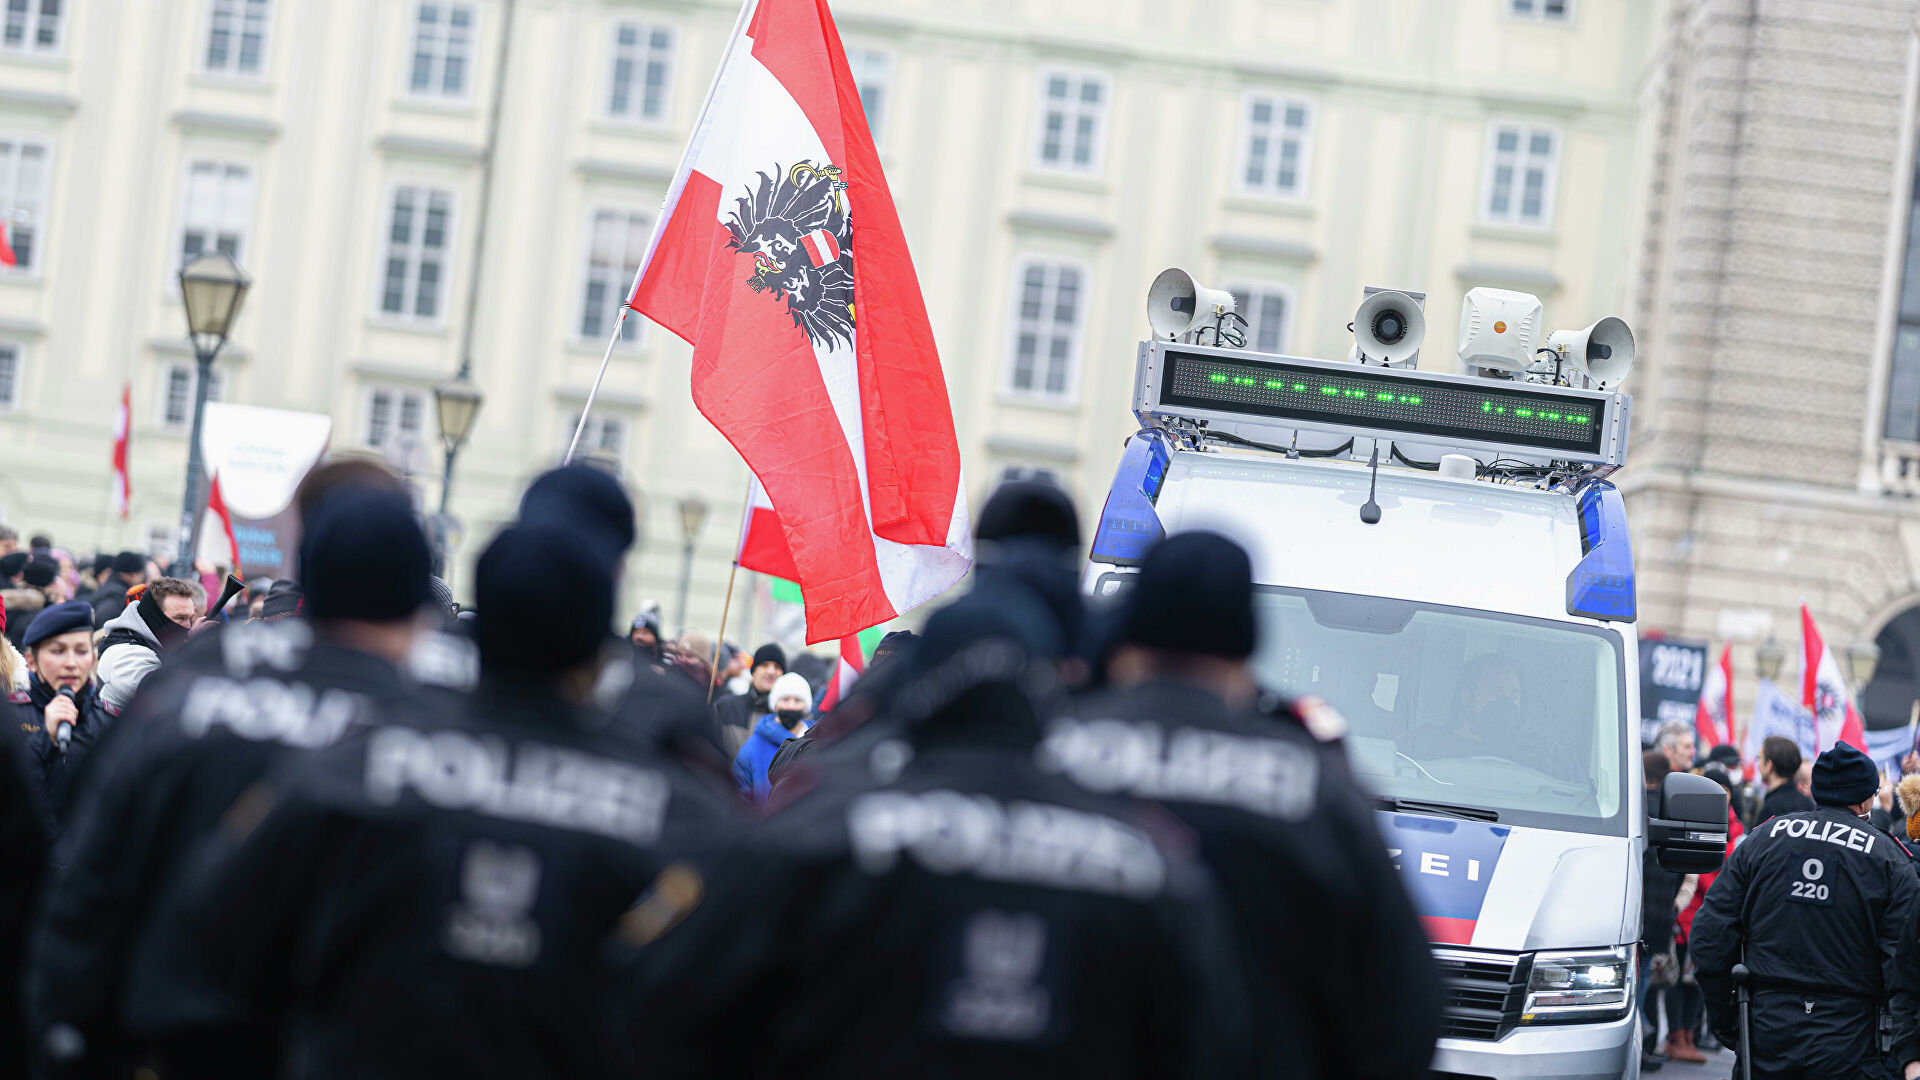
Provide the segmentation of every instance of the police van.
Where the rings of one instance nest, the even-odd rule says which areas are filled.
[[[1379,800],[1379,827],[1427,930],[1446,991],[1445,1025],[1432,1067],[1443,1077],[1615,1077],[1638,1075],[1641,1038],[1635,1018],[1642,856],[1649,844],[1670,871],[1715,870],[1726,848],[1725,793],[1702,776],[1670,775],[1662,792],[1645,793],[1640,753],[1633,558],[1622,497],[1607,478],[1624,463],[1631,400],[1616,389],[1631,359],[1631,332],[1616,318],[1538,340],[1541,302],[1526,294],[1473,289],[1462,308],[1459,375],[1418,370],[1425,320],[1418,294],[1372,290],[1354,319],[1355,350],[1343,361],[1263,354],[1243,349],[1231,298],[1168,270],[1149,296],[1154,338],[1139,345],[1133,405],[1141,430],[1128,440],[1095,536],[1084,586],[1093,599],[1118,595],[1152,543],[1178,530],[1215,529],[1245,544],[1252,556],[1262,637],[1255,672],[1271,690],[1323,699],[1342,717],[1352,769]]]

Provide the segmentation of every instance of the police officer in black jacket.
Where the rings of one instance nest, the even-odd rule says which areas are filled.
[[[1038,769],[1032,756],[1041,730],[1038,698],[1051,697],[1059,636],[1031,596],[976,592],[932,616],[912,659],[914,674],[892,699],[898,737],[878,741],[858,782],[843,769],[764,824],[696,886],[649,898],[623,926],[614,958],[627,986],[610,1027],[626,1039],[635,1076],[896,1077],[1210,1077],[1238,1067],[1247,1037],[1225,920],[1204,868],[1182,849],[1192,842],[1138,803],[1096,795]]]
[[[732,821],[726,804],[641,746],[590,700],[612,616],[612,553],[596,548],[575,522],[553,521],[512,525],[491,542],[474,571],[481,680],[464,717],[440,724],[429,716],[390,717],[310,759],[280,786],[262,820],[240,822],[193,894],[198,946],[221,985],[235,997],[264,1002],[286,1032],[282,1077],[459,1077],[606,1076],[597,1030],[599,952],[616,919],[665,871],[682,845],[707,843]]]
[[[1737,1013],[1731,970],[1742,961],[1751,973],[1751,1048],[1740,1047],[1741,1055],[1750,1054],[1753,1077],[1859,1078],[1887,1075],[1878,1040],[1878,1018],[1893,986],[1895,947],[1920,906],[1920,886],[1901,852],[1864,819],[1879,786],[1879,774],[1868,755],[1844,743],[1822,754],[1813,765],[1813,797],[1819,809],[1774,817],[1748,836],[1727,860],[1696,915],[1689,947],[1714,1034],[1729,1046],[1737,1043]]]
[[[92,609],[86,602],[76,600],[42,609],[27,626],[21,640],[30,674],[28,690],[13,693],[10,698],[45,820],[56,833],[66,817],[74,780],[93,746],[114,722],[99,698],[94,672]]]
[[[1250,561],[1244,549],[1219,534],[1192,531],[1166,539],[1147,555],[1120,617],[1119,647],[1107,665],[1115,684],[1075,701],[1070,714],[1052,721],[1039,758],[1042,765],[1094,791],[1126,793],[1163,804],[1196,832],[1230,909],[1248,980],[1248,1006],[1267,1032],[1292,1035],[1263,1039],[1255,1074],[1397,1079],[1424,1071],[1439,1033],[1440,988],[1425,935],[1380,839],[1371,806],[1337,756],[1314,739],[1300,720],[1280,721],[1251,712],[1257,689],[1246,662],[1257,644]]]
[[[406,498],[397,491],[347,487],[332,491],[307,514],[299,558],[312,618],[234,626],[195,638],[154,675],[95,755],[81,786],[58,868],[42,905],[26,978],[29,1014],[49,1069],[71,1073],[121,1071],[151,1059],[165,1076],[263,1075],[272,1069],[270,1033],[248,1019],[248,999],[226,997],[196,975],[197,951],[175,926],[185,884],[197,878],[193,856],[219,823],[253,815],[258,796],[243,796],[275,764],[329,744],[351,727],[431,707],[399,671],[418,629],[416,612],[427,599],[430,554]]]

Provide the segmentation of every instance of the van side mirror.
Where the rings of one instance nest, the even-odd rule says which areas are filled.
[[[1728,794],[1718,783],[1705,777],[1687,773],[1671,773],[1664,778],[1658,797],[1658,805],[1649,808],[1647,843],[1655,852],[1658,863],[1666,871],[1687,874],[1709,873],[1718,870],[1724,861],[1728,843]]]

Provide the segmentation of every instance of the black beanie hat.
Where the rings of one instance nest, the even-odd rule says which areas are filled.
[[[1812,797],[1817,804],[1828,806],[1851,807],[1873,798],[1880,786],[1879,772],[1868,754],[1847,743],[1838,743],[1818,756],[1812,768]]]
[[[50,559],[31,558],[21,572],[24,583],[29,586],[43,588],[52,584],[59,574],[58,564]]]
[[[772,662],[778,665],[784,673],[787,669],[787,658],[782,647],[776,643],[766,643],[759,647],[753,655],[751,669],[756,669],[763,663]]]
[[[328,493],[304,522],[298,555],[300,583],[305,595],[305,613],[312,617],[389,621],[410,617],[430,599],[431,553],[408,499],[394,492],[364,487],[344,487]]]
[[[587,531],[609,565],[616,565],[637,540],[634,506],[618,479],[602,469],[582,464],[571,464],[551,470],[537,477],[522,496],[518,517],[521,523],[561,522]]]
[[[32,557],[29,552],[17,551],[0,557],[0,579],[11,579],[21,574]]]
[[[476,602],[475,637],[484,670],[523,676],[553,676],[589,660],[606,640],[613,615],[613,579],[602,548],[582,535],[579,530],[552,523],[522,523],[507,527],[494,538],[476,564],[474,583]]]
[[[999,542],[1014,539],[1040,540],[1062,548],[1077,548],[1080,543],[1080,530],[1076,511],[1071,500],[1061,488],[1055,484],[1033,481],[1009,481],[996,488],[982,508],[975,527],[976,540],[987,542]]]
[[[111,570],[115,556],[109,552],[99,552],[94,557],[91,564],[91,571],[97,578]]]
[[[1198,531],[1178,534],[1159,543],[1145,557],[1126,608],[1121,640],[1131,644],[1244,660],[1254,652],[1256,638],[1250,558],[1242,547],[1217,533]]]
[[[148,560],[138,552],[130,551],[123,551],[114,557],[111,568],[116,573],[132,575],[145,572]]]

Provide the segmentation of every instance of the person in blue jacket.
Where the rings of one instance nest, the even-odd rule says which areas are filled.
[[[790,672],[777,679],[768,695],[771,712],[761,715],[756,721],[748,738],[741,746],[733,762],[734,779],[739,790],[757,806],[764,806],[769,792],[768,767],[781,745],[805,732],[813,698],[810,685],[803,676]]]

